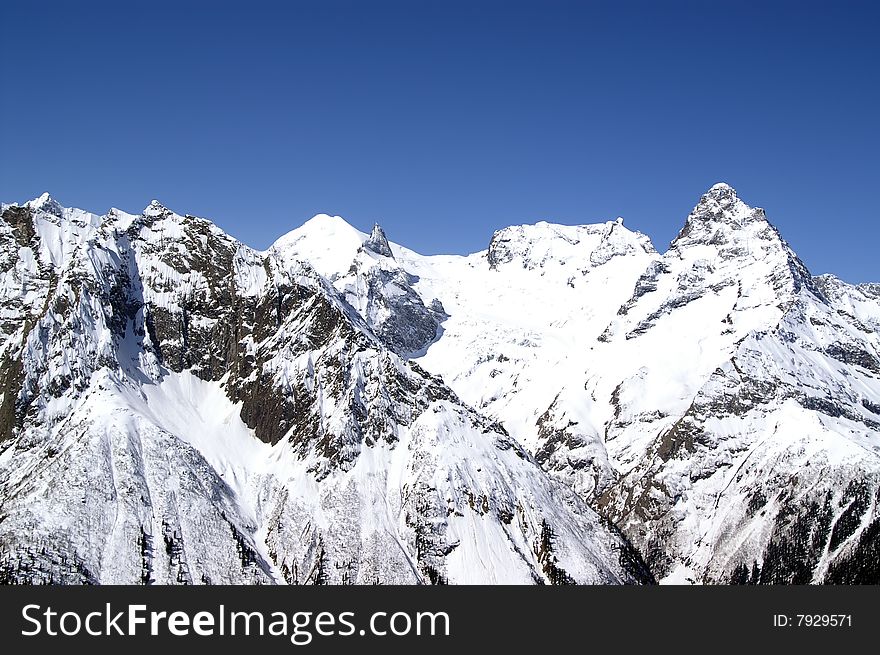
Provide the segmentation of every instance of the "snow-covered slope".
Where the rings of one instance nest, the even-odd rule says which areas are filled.
[[[583,393],[583,373],[594,355],[588,345],[596,340],[631,291],[639,275],[658,257],[647,238],[624,227],[621,220],[586,226],[561,226],[544,223],[507,228],[494,234],[488,250],[465,258],[448,257],[410,258],[409,265],[420,281],[416,288],[424,294],[439,297],[450,316],[442,325],[443,335],[420,361],[426,368],[441,375],[467,402],[500,421],[534,452],[540,462],[587,497],[610,481],[611,471],[599,433],[592,429],[581,398],[567,405],[568,418],[563,426],[556,426],[555,415],[565,402],[561,397],[572,384],[576,395]],[[556,445],[565,449],[565,458],[557,457]]]
[[[0,580],[9,582],[194,583],[553,582],[610,583],[651,581],[650,575],[624,538],[563,485],[551,479],[504,429],[466,405],[438,378],[388,348],[400,336],[386,307],[401,307],[393,265],[389,284],[373,285],[378,296],[357,309],[346,298],[356,299],[295,255],[297,240],[289,235],[264,254],[241,245],[204,219],[175,214],[155,201],[138,216],[114,210],[102,217],[64,208],[44,197],[21,206],[3,205],[0,229],[3,375],[0,402]],[[366,259],[353,280],[393,257],[377,231],[373,240],[356,238],[355,252]],[[334,252],[311,257],[318,267],[334,264]],[[439,319],[441,310],[416,304],[414,310]],[[334,243],[342,244],[350,229],[338,223]],[[357,310],[378,326],[372,329]]]

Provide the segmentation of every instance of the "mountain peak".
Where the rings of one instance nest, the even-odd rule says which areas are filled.
[[[153,199],[144,210],[143,213],[144,216],[161,216],[168,213],[171,213],[169,209],[163,205],[160,201]]]
[[[318,273],[330,279],[345,275],[358,251],[362,247],[367,235],[353,227],[341,217],[324,214],[317,214],[302,225],[281,236],[268,249],[285,262],[291,262],[306,259]]]
[[[41,210],[60,217],[63,207],[47,192],[45,192],[38,197],[26,203],[26,206],[33,210]]]
[[[736,190],[725,182],[718,182],[709,188],[709,193],[727,193],[732,192],[735,196]]]
[[[715,183],[702,197],[700,202],[711,201],[718,204],[723,209],[741,202],[735,189],[729,185],[723,182]]]
[[[719,182],[711,187],[701,198],[688,217],[686,224],[679,238],[690,235],[699,225],[715,234],[715,229],[721,227],[738,229],[757,221],[767,222],[762,208],[753,208],[739,198],[734,188],[723,182]],[[696,229],[697,234],[702,234],[704,229]]]
[[[338,215],[332,215],[324,213],[320,213],[315,215],[304,223],[297,230],[307,229],[316,231],[337,230],[355,230],[355,228],[342,217]]]
[[[364,248],[373,252],[384,256],[393,258],[393,254],[386,236],[381,226],[377,223],[375,223],[370,235],[363,245]]]
[[[702,196],[688,217],[683,228],[670,245],[670,252],[674,257],[691,261],[710,259],[712,268],[722,270],[724,262],[739,280],[743,273],[759,263],[767,270],[756,278],[753,273],[749,285],[759,279],[771,281],[771,286],[780,298],[805,287],[813,289],[814,283],[806,267],[767,218],[764,208],[750,206],[738,197],[732,187],[719,182]]]

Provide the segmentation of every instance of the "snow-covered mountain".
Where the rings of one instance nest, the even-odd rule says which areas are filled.
[[[571,486],[594,508],[621,527],[644,555],[657,578],[670,582],[879,582],[880,527],[877,508],[880,491],[880,291],[877,285],[849,285],[829,275],[813,278],[761,211],[747,206],[727,184],[717,184],[704,195],[667,251],[660,256],[645,236],[625,229],[621,221],[575,227],[540,223],[503,229],[494,235],[487,250],[470,256],[422,256],[391,243],[392,265],[410,276],[424,304],[435,303],[446,313],[435,340],[417,362],[445,380],[465,402],[503,425],[553,477]],[[326,262],[322,273],[341,288],[358,288],[357,270],[348,266],[367,237],[349,228],[350,244],[336,252],[342,266]],[[307,260],[319,257],[326,245],[301,233],[296,251]]]
[[[286,236],[265,253],[241,245],[205,219],[175,214],[155,201],[138,216],[112,209],[105,217],[65,208],[45,195],[24,205],[3,205],[0,226],[0,361],[0,581],[86,583],[642,583],[653,579],[626,539],[561,482],[551,479],[505,428],[466,405],[442,380],[397,354],[426,347],[445,315],[438,304],[422,305],[407,276],[384,260],[391,252],[380,231],[363,243],[347,289],[338,290],[317,271],[326,263],[316,256],[313,265],[297,256],[297,234]],[[334,220],[323,216],[304,227],[328,235]]]
[[[641,282],[605,332],[585,388],[592,401],[609,412],[603,424],[606,449],[620,477],[597,499],[597,506],[629,534],[660,578],[711,582],[754,580],[773,583],[877,580],[877,558],[869,554],[879,546],[876,504],[880,469],[880,336],[827,297],[760,210],[747,207],[727,185],[716,185],[700,200],[677,239]]]
[[[728,185],[717,184],[702,197],[679,235],[663,255],[619,219],[598,225],[566,226],[542,223],[504,228],[492,237],[487,250],[467,256],[423,256],[389,241],[380,226],[363,234],[338,217],[318,215],[262,252],[245,247],[204,219],[178,215],[154,202],[140,216],[113,210],[103,217],[62,207],[49,197],[3,207],[0,231],[0,579],[9,581],[180,582],[675,582],[880,582],[880,286],[847,284],[829,274],[814,279],[760,210],[748,207]]]

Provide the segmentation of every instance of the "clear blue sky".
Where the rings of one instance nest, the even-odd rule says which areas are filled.
[[[646,232],[663,251],[702,192],[717,180],[729,182],[749,204],[762,206],[814,273],[832,271],[853,282],[879,280],[880,204],[880,10],[868,2],[446,2],[173,2],[4,2],[0,3],[0,149],[0,200],[21,202],[48,190],[62,203],[102,213],[112,206],[138,212],[154,197],[179,212],[206,216],[246,243],[261,248],[318,212],[340,214],[362,230],[379,221],[392,239],[425,253],[474,251],[485,248],[493,230],[506,225],[541,220],[582,224],[624,216],[627,226]]]

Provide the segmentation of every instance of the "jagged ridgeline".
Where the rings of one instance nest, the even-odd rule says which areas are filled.
[[[556,479],[571,487],[591,506],[624,531],[662,581],[720,583],[750,581],[769,583],[877,582],[878,476],[880,469],[880,295],[876,284],[849,285],[828,274],[814,278],[760,209],[748,206],[727,184],[717,184],[702,196],[665,254],[657,252],[646,237],[625,227],[621,219],[593,225],[568,226],[545,223],[508,227],[494,233],[487,250],[468,256],[423,256],[391,243],[392,257],[363,256],[367,237],[337,219],[315,219],[285,240],[286,248],[310,262],[347,297],[371,326],[385,319],[364,310],[382,287],[368,284],[380,272],[410,280],[405,294],[386,287],[385,298],[418,293],[425,308],[436,300],[443,309],[438,337],[416,356],[421,366],[444,379],[463,401],[501,425]],[[338,261],[322,256],[326,231],[334,232]]]
[[[445,383],[412,360],[438,339],[447,316],[439,299],[424,301],[414,288],[417,278],[396,265],[392,248],[380,227],[359,239],[340,276],[328,277],[295,251],[290,234],[264,253],[243,246],[205,219],[175,214],[155,201],[140,216],[114,210],[103,216],[63,207],[45,195],[24,205],[3,205],[0,226],[0,362],[0,581],[19,583],[333,583],[642,583],[654,580],[626,538],[564,484],[549,477],[502,425],[465,404]],[[324,236],[333,231],[332,218],[322,217]]]

